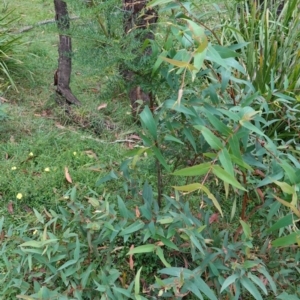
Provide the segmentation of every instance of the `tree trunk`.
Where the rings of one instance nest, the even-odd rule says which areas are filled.
[[[71,71],[72,63],[72,48],[71,37],[67,34],[70,26],[70,21],[67,9],[67,3],[61,0],[54,0],[55,12],[56,13],[55,18],[57,22],[59,33],[59,42],[58,53],[59,51],[58,68],[54,77],[54,84],[57,86],[56,91],[57,98],[57,102],[62,105],[66,104],[69,105],[73,104],[77,105],[81,104],[79,100],[74,96],[69,86],[70,82]]]

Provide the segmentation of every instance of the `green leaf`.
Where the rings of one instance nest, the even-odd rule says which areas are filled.
[[[146,253],[153,252],[156,248],[157,246],[153,244],[148,244],[140,246],[139,246],[130,250],[127,254],[128,255],[129,255],[140,253]]]
[[[116,172],[112,171],[110,173],[98,180],[97,179],[96,186],[98,186],[102,184],[111,180],[119,179],[118,178],[118,176],[114,173]]]
[[[222,143],[207,127],[201,125],[200,125],[193,126],[197,129],[200,130],[203,136],[206,141],[212,148],[216,150],[220,150],[223,148],[223,144]]]
[[[264,267],[260,266],[261,267],[257,268],[258,272],[259,272],[265,276],[265,277],[268,281],[271,288],[275,295],[276,293],[277,295],[277,288],[275,282],[274,282],[272,277],[267,271]]]
[[[192,146],[195,152],[197,152],[197,148],[194,137],[190,129],[191,128],[184,128],[183,133],[186,137]]]
[[[268,293],[264,284],[261,279],[260,279],[256,276],[250,272],[248,274],[248,278],[258,286],[265,294],[266,295],[268,295]]]
[[[166,246],[172,249],[179,251],[178,247],[170,240],[160,235],[156,235],[155,238],[159,240]]]
[[[74,260],[70,260],[63,264],[58,270],[59,271],[64,269],[68,267],[77,263],[77,260],[73,259]]]
[[[186,192],[190,193],[191,192],[201,189],[201,188],[203,185],[199,183],[193,183],[191,184],[190,184],[182,186],[173,186],[174,189],[179,191]]]
[[[173,141],[180,144],[184,145],[184,143],[182,141],[175,137],[171,135],[167,134],[164,139],[167,141]]]
[[[252,268],[257,266],[261,264],[259,263],[261,262],[257,261],[246,260],[245,262],[244,260],[243,266],[242,264],[243,268],[248,269],[252,269]]]
[[[120,216],[127,219],[128,218],[133,214],[127,209],[127,208],[122,198],[118,195],[117,194],[118,204],[119,212]]]
[[[196,284],[200,291],[204,293],[208,298],[208,299],[213,300],[218,300],[214,293],[204,281],[200,276],[195,276],[195,280]]]
[[[78,260],[80,256],[80,245],[78,237],[76,235],[76,244],[74,252],[74,260],[78,261]]]
[[[211,167],[211,163],[203,163],[198,165],[197,165],[179,170],[175,171],[172,175],[179,176],[200,176],[205,174],[210,171]]]
[[[256,300],[263,300],[262,296],[261,295],[253,283],[246,277],[242,277],[240,280],[241,284],[245,287],[254,298]]]
[[[241,56],[238,53],[226,47],[218,45],[215,45],[211,47],[214,48],[219,54],[223,59],[232,57],[236,57]]]
[[[237,188],[241,190],[246,191],[246,189],[231,175],[219,166],[217,165],[213,165],[212,168],[213,173],[219,178],[225,182],[226,182]]]
[[[142,266],[138,271],[135,277],[135,295],[139,295],[140,291],[140,276],[142,268]]]
[[[151,148],[155,156],[164,168],[169,172],[170,172],[170,171],[169,167],[162,154],[159,148],[158,148],[154,146]]]
[[[223,59],[217,51],[210,45],[207,50],[207,54],[206,59],[210,61],[214,62],[225,68],[226,70],[230,69],[227,64],[225,59]]]
[[[152,72],[151,76],[154,76],[156,73],[158,69],[162,63],[163,61],[162,57],[166,57],[168,55],[168,51],[163,51],[157,58],[157,59],[154,65],[153,64]]]
[[[227,287],[234,283],[239,277],[238,274],[233,274],[231,275],[225,279],[225,280],[222,285],[220,293],[222,293],[226,288],[227,290]]]
[[[140,118],[143,125],[150,133],[154,139],[155,140],[157,140],[157,127],[156,122],[153,117],[152,113],[147,105],[142,112],[140,114]]]
[[[166,4],[170,2],[173,2],[173,0],[154,0],[150,2],[147,6],[148,7],[153,7],[159,5]]]
[[[33,209],[33,210],[35,214],[36,217],[40,223],[44,224],[44,219],[42,215],[34,208]]]
[[[257,127],[250,122],[249,121],[241,120],[239,122],[241,126],[244,126],[242,127],[246,128],[251,131],[256,133],[261,136],[265,136],[265,134]]]
[[[135,222],[128,227],[122,230],[120,234],[122,236],[130,234],[139,230],[141,229],[146,225],[141,221],[137,221]]]
[[[292,214],[290,214],[286,216],[277,221],[272,227],[267,230],[269,232],[271,232],[277,230],[281,228],[286,227],[293,224],[293,219],[294,219]]]
[[[218,130],[219,133],[224,136],[227,137],[232,134],[232,130],[228,127],[216,117],[212,114],[206,109],[204,109],[204,112],[209,122],[213,125],[214,129]]]
[[[156,253],[158,257],[159,257],[161,261],[164,265],[164,266],[168,268],[168,267],[172,267],[171,266],[166,260],[164,256],[163,251],[161,247],[157,247],[156,249]]]
[[[222,210],[218,202],[214,195],[210,192],[208,188],[203,185],[199,183],[194,183],[192,184],[191,184],[183,186],[175,186],[172,188],[176,188],[174,189],[185,192],[192,192],[197,190],[201,190],[205,192],[210,200],[211,200],[216,208],[217,208],[223,218],[223,215]]]
[[[247,239],[248,237],[248,239],[251,238],[252,234],[250,226],[245,222],[242,220],[240,220],[241,226],[242,224],[243,231]]]
[[[284,247],[292,245],[296,243],[300,246],[300,231],[296,231],[298,232],[294,232],[288,235],[277,239],[273,241],[272,242],[272,246],[275,247]]]
[[[298,177],[297,179],[296,173],[297,169],[293,167],[285,161],[282,161],[280,164],[280,165],[284,170],[286,175],[289,179],[291,183],[292,184],[296,184],[300,183],[300,179]]]
[[[173,223],[174,219],[175,218],[170,217],[167,217],[163,218],[159,219],[158,218],[157,223],[164,224],[168,224]]]
[[[233,178],[234,176],[234,169],[231,160],[231,158],[226,148],[222,148],[224,149],[220,152],[218,157],[221,164],[227,173],[228,172]]]
[[[58,241],[58,239],[47,239],[49,240],[41,241],[29,241],[25,242],[18,246],[23,247],[29,247],[40,248],[52,243],[54,243]]]
[[[205,57],[206,57],[206,49],[204,49],[204,50],[200,52],[198,50],[195,54],[193,60],[193,64],[195,68],[195,70],[192,70],[192,81],[194,81],[196,77],[196,74],[199,72],[203,65]]]

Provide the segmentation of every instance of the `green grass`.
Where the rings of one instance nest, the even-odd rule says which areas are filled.
[[[124,153],[129,149],[122,143],[110,143],[119,139],[126,139],[126,136],[136,130],[129,113],[130,107],[125,93],[116,86],[115,90],[111,89],[109,93],[104,94],[105,87],[109,81],[109,77],[104,75],[107,70],[95,69],[96,61],[82,59],[80,53],[85,47],[87,41],[79,38],[73,38],[73,47],[74,53],[71,86],[74,93],[82,103],[81,107],[73,109],[71,115],[66,114],[54,101],[55,91],[53,84],[53,76],[57,66],[57,57],[58,34],[55,23],[37,27],[27,32],[20,34],[25,43],[21,58],[23,62],[22,69],[12,74],[18,88],[18,93],[10,89],[2,96],[9,101],[6,103],[9,120],[0,122],[0,151],[1,155],[0,166],[0,193],[2,202],[6,205],[12,201],[16,210],[20,212],[25,205],[31,208],[54,207],[58,201],[63,201],[63,195],[75,184],[82,196],[88,194],[88,187],[102,194],[103,186],[96,187],[97,179],[119,165],[124,159]],[[13,31],[40,21],[53,18],[54,14],[53,2],[34,0],[36,1],[16,1],[8,4],[8,8],[14,10],[13,16],[19,18],[18,23],[13,25]],[[68,183],[64,174],[65,166],[69,170],[73,183]],[[97,110],[97,107],[104,103],[108,104],[105,109]],[[16,199],[18,193],[22,193],[22,199]],[[45,168],[50,168],[50,172],[45,172]],[[96,170],[91,170],[94,165]],[[33,157],[29,156],[33,152]]]

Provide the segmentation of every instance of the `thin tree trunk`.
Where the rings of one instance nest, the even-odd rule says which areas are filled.
[[[70,20],[67,9],[67,3],[61,0],[54,0],[54,3],[56,15],[55,18],[57,22],[59,33],[59,45],[58,49],[59,55],[58,64],[58,68],[54,77],[54,84],[57,85],[56,91],[57,99],[58,103],[62,105],[66,104],[71,105],[71,104],[80,105],[80,101],[74,96],[69,86],[70,82],[71,71],[72,63],[72,46],[71,37],[67,34],[70,26]]]

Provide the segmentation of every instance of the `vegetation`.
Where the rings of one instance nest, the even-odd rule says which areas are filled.
[[[22,1],[11,11],[12,23],[0,32],[0,62],[4,66],[0,100],[6,104],[5,114],[0,111],[1,156],[0,195],[3,204],[0,222],[0,297],[4,299],[158,299],[300,299],[300,229],[299,189],[300,185],[299,112],[300,67],[299,62],[300,17],[299,0],[290,0],[278,5],[265,0],[261,7],[244,3],[221,3],[212,5],[200,1],[182,2],[167,0],[152,0],[147,7],[160,15],[157,24],[152,23],[144,30],[133,25],[129,33],[122,29],[123,15],[120,3],[116,1],[67,1],[70,16],[81,16],[72,20],[70,29],[73,45],[71,89],[83,105],[66,109],[55,103],[55,91],[52,82],[57,63],[58,32],[54,22],[40,23],[39,14],[29,13],[40,8],[42,19],[52,19],[55,9],[46,1],[35,0],[30,3]],[[128,104],[133,86],[137,87],[138,120]],[[21,48],[23,65],[16,75],[9,63]],[[11,41],[9,48],[3,48],[2,36]],[[146,93],[155,99],[155,105],[146,101]],[[127,82],[124,69],[134,75]],[[33,25],[30,30],[22,30],[28,25]]]

